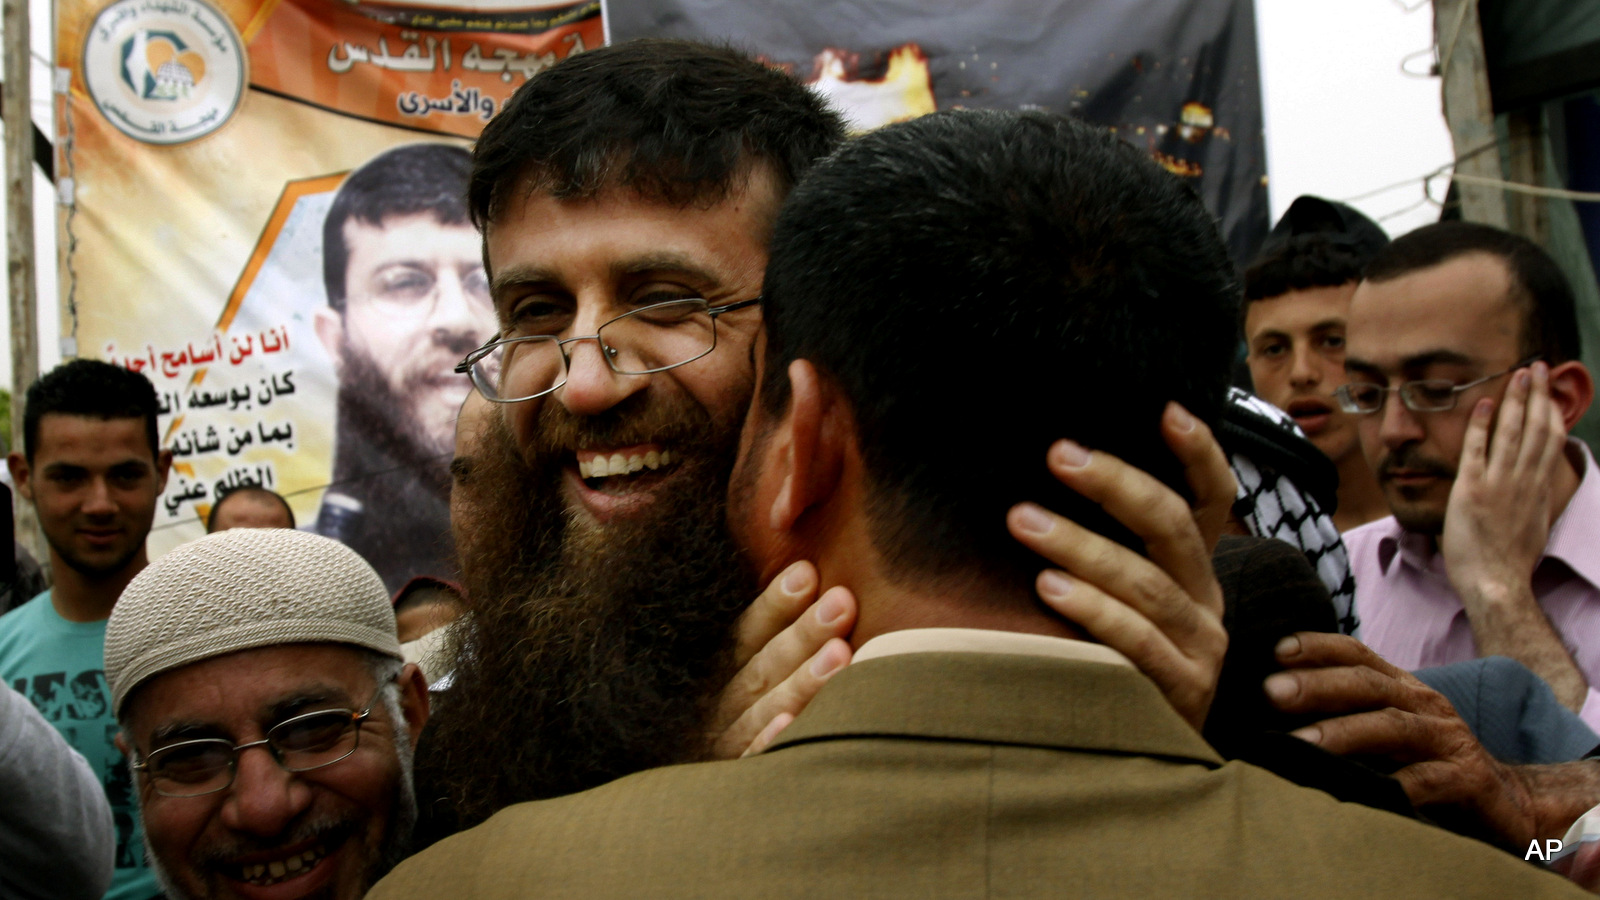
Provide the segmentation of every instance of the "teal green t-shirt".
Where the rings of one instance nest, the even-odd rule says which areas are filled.
[[[115,873],[105,900],[148,900],[162,893],[146,862],[137,802],[124,759],[113,742],[119,729],[110,704],[111,693],[103,673],[103,647],[107,621],[80,623],[67,621],[55,611],[49,590],[0,617],[0,678],[30,700],[40,713],[84,756],[101,780],[113,812],[117,835]]]

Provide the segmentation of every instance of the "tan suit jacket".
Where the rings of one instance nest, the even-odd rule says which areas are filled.
[[[1520,898],[1589,896],[1560,878],[1488,846],[1371,808],[1342,803],[1243,763],[1224,763],[1169,707],[1153,684],[1133,669],[1091,662],[991,653],[916,653],[857,662],[834,677],[769,752],[745,760],[675,766],[639,773],[582,794],[512,807],[404,862],[369,895],[369,900],[512,898],[983,898],[987,897],[1202,898]]]

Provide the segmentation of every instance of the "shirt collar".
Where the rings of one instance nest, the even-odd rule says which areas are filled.
[[[1565,508],[1552,526],[1544,555],[1561,561],[1592,585],[1600,588],[1600,555],[1594,552],[1594,539],[1596,535],[1596,523],[1600,521],[1600,476],[1596,472],[1595,459],[1585,443],[1573,438],[1567,438],[1568,459],[1573,459],[1579,468],[1580,484]]]
[[[966,652],[1020,654],[1134,667],[1132,662],[1119,652],[1101,644],[1058,637],[1026,633],[967,628],[917,628],[889,632],[870,639],[857,650],[851,662],[859,662],[899,654],[923,652]]]
[[[1392,515],[1369,527],[1377,529],[1381,532],[1377,540],[1377,556],[1380,569],[1385,577],[1391,575],[1391,567],[1400,555],[1402,541],[1408,537],[1408,533],[1401,527],[1396,519]],[[1408,556],[1415,555],[1416,548],[1413,541],[1406,541],[1408,548]],[[1408,559],[1413,564],[1419,564],[1417,559]],[[1425,567],[1425,562],[1421,564]]]

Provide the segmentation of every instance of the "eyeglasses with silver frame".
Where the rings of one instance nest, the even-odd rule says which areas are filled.
[[[645,306],[616,317],[599,326],[595,334],[562,339],[555,335],[535,335],[494,338],[467,355],[453,371],[468,375],[477,391],[493,403],[512,403],[537,398],[552,392],[565,385],[571,362],[568,344],[595,340],[610,370],[621,375],[645,375],[672,369],[709,355],[716,346],[716,319],[723,314],[761,304],[760,297],[713,307],[702,298],[683,298]]]
[[[1522,360],[1507,369],[1461,384],[1445,379],[1428,379],[1408,381],[1395,386],[1382,386],[1368,382],[1351,382],[1337,388],[1334,393],[1340,408],[1348,414],[1367,415],[1381,411],[1389,393],[1397,393],[1406,408],[1414,412],[1442,412],[1455,408],[1460,393],[1528,366],[1542,358],[1536,355]]]
[[[269,729],[264,739],[236,745],[223,738],[206,738],[179,742],[158,748],[131,766],[134,770],[144,773],[157,793],[172,798],[194,797],[225,790],[233,784],[236,775],[239,752],[256,747],[265,747],[279,766],[290,772],[306,772],[333,764],[351,756],[359,746],[361,725],[365,722],[385,685],[380,685],[360,712],[347,709],[320,710],[288,718]]]

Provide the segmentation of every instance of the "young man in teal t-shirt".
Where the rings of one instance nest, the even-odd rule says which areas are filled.
[[[157,398],[152,385],[142,375],[102,362],[75,359],[46,374],[27,391],[23,453],[12,453],[7,462],[20,495],[33,503],[49,547],[55,587],[0,618],[0,678],[28,698],[99,773],[113,811],[117,834],[115,873],[106,900],[150,900],[162,891],[146,862],[137,815],[138,803],[126,766],[113,741],[118,730],[103,672],[105,622],[124,587],[148,562],[145,544],[172,457],[159,449],[156,426]]]

